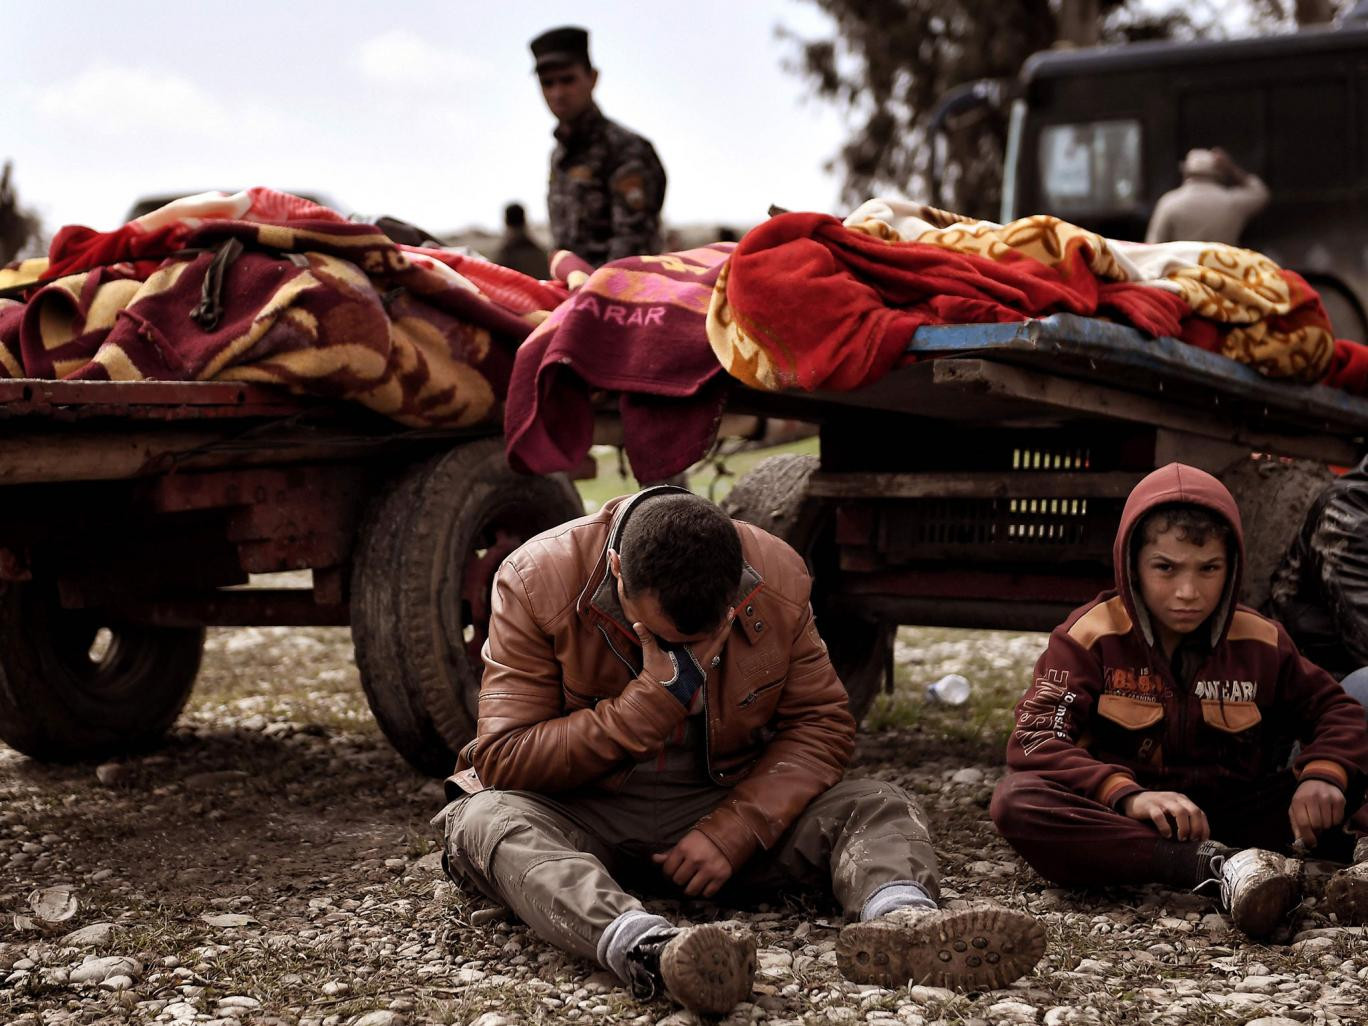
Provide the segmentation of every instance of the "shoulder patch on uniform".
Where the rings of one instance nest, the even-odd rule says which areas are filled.
[[[615,190],[629,207],[635,210],[640,210],[644,208],[646,201],[645,183],[642,174],[627,174],[619,177],[613,184]]]
[[[1094,607],[1077,620],[1068,632],[1068,636],[1085,648],[1091,648],[1100,637],[1128,633],[1132,627],[1132,622],[1124,607],[1124,603],[1119,595]]]
[[[1278,628],[1274,622],[1252,611],[1239,609],[1234,614],[1227,636],[1227,641],[1251,640],[1261,642],[1273,647],[1278,646]]]

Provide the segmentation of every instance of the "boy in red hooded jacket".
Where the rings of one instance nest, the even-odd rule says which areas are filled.
[[[1272,932],[1300,898],[1297,864],[1286,856],[1297,844],[1320,858],[1352,862],[1356,837],[1368,834],[1368,809],[1363,808],[1368,741],[1364,710],[1325,672],[1303,658],[1280,625],[1236,603],[1244,552],[1239,511],[1227,488],[1202,470],[1175,463],[1149,474],[1127,498],[1114,546],[1116,588],[1074,612],[1053,633],[1018,709],[1007,757],[1009,771],[994,795],[990,813],[1000,832],[1043,877],[1074,886],[1154,882],[1186,889],[1219,882],[1221,903],[1241,930],[1256,938]],[[1326,905],[1343,921],[1368,922],[1368,864],[1336,872],[1326,889]]]

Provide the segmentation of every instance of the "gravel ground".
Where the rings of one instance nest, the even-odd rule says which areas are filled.
[[[664,1002],[637,1004],[603,972],[564,957],[442,880],[429,817],[441,807],[440,785],[416,775],[385,743],[365,711],[345,630],[244,629],[212,632],[197,694],[164,749],[142,758],[99,766],[41,766],[0,746],[0,1018],[16,1024],[186,1022],[383,1026],[436,1022],[504,1026],[528,1022],[600,1022],[674,1026],[697,1021]],[[896,781],[919,793],[934,823],[948,896],[992,896],[1039,914],[1049,928],[1049,953],[1033,975],[1000,992],[964,996],[924,986],[891,990],[845,983],[834,967],[835,911],[817,899],[794,895],[741,912],[701,902],[655,902],[665,914],[694,921],[734,917],[759,935],[761,968],[754,997],[725,1023],[1075,1024],[1368,1023],[1368,940],[1363,929],[1335,928],[1309,900],[1292,926],[1272,944],[1247,943],[1201,897],[1154,888],[1084,896],[1050,888],[995,839],[986,812],[1014,699],[1043,643],[1040,635],[908,630],[899,638],[899,690],[879,701],[852,772]],[[976,694],[965,708],[930,707],[919,697],[926,683],[953,669],[973,680]],[[38,896],[46,913],[67,918],[46,923],[31,906]]]

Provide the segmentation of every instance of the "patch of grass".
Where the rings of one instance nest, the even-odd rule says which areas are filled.
[[[690,489],[719,503],[739,478],[767,457],[784,454],[817,455],[819,441],[814,437],[779,446],[711,457],[690,468],[687,477]],[[611,498],[639,490],[641,486],[632,475],[624,457],[620,459],[618,448],[598,445],[593,451],[597,466],[596,478],[575,482],[588,512],[595,511]]]
[[[998,631],[904,627],[899,630],[895,650],[894,692],[879,696],[865,720],[865,730],[914,727],[939,736],[980,746],[997,759],[1004,747],[1013,722],[1013,708],[1030,682],[1033,665],[1046,645],[1047,635]],[[927,686],[951,672],[962,674],[971,683],[970,699],[962,706],[949,706],[926,699]]]

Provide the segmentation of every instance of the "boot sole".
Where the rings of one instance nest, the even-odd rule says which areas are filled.
[[[667,991],[676,1002],[688,1009],[713,1014],[725,1014],[751,994],[756,965],[756,943],[753,936],[738,935],[716,924],[705,924],[690,928],[667,946],[661,957],[661,975]]]
[[[1326,885],[1324,899],[1325,908],[1334,914],[1340,925],[1352,926],[1368,924],[1368,876],[1362,876],[1351,871],[1340,871],[1333,875]]]
[[[838,967],[848,980],[891,988],[907,983],[932,985],[957,990],[988,990],[1000,988],[1030,971],[1045,952],[1045,929],[1029,914],[1003,908],[942,911],[912,924],[876,919],[847,926],[838,937],[836,949]]]
[[[1237,918],[1232,912],[1232,918],[1239,929],[1251,938],[1263,938],[1274,932],[1300,898],[1297,879],[1286,874],[1270,877],[1252,886],[1241,898],[1241,912]]]

